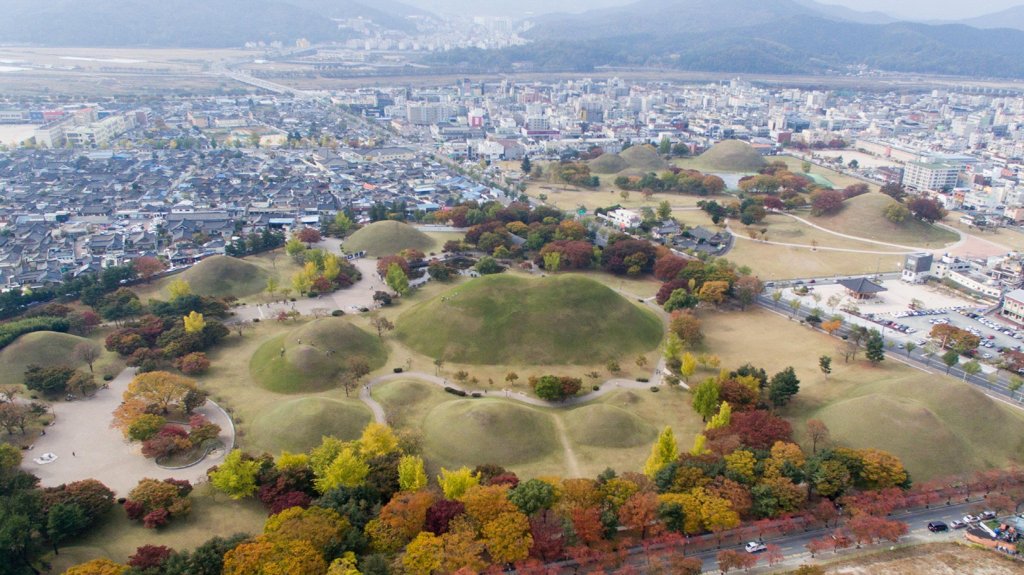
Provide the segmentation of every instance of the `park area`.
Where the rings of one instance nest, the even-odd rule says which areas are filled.
[[[825,574],[832,575],[956,575],[967,573],[974,575],[1010,575],[1020,573],[1022,568],[1020,562],[1001,554],[960,544],[927,544],[870,554],[825,565]]]

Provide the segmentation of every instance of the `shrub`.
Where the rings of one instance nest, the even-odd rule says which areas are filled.
[[[660,388],[656,386],[651,386],[650,389],[651,392],[655,392],[656,393],[660,391]]]
[[[399,367],[397,367],[393,369],[394,374],[395,373],[401,373],[404,371],[403,368]]]
[[[174,364],[181,372],[187,375],[196,375],[204,373],[210,368],[210,361],[203,352],[192,352],[181,357],[175,360]]]
[[[0,349],[5,347],[22,335],[37,331],[45,331],[68,332],[70,324],[67,319],[58,317],[51,317],[41,316],[9,322],[0,325]]]
[[[649,382],[649,378],[643,377],[637,379],[638,382],[642,382],[644,383]]]
[[[333,317],[337,317],[344,316],[345,312],[342,310],[334,310],[330,313]]]

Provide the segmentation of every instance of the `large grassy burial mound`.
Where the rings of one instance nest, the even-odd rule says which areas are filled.
[[[701,168],[706,171],[731,172],[756,172],[765,166],[766,162],[760,153],[749,144],[738,140],[726,140],[716,144],[699,156],[698,161]]]
[[[495,365],[591,365],[628,357],[653,349],[661,340],[663,330],[660,320],[651,312],[635,305],[601,283],[581,276],[570,275],[533,279],[504,275],[480,278],[413,307],[398,318],[396,333],[406,345],[427,356],[459,363]]]
[[[260,293],[266,288],[268,273],[259,267],[243,260],[227,256],[213,256],[198,263],[178,276],[189,283],[192,293],[213,297],[226,297],[231,296],[242,298]]]
[[[0,385],[19,384],[24,381],[24,372],[31,365],[47,366],[63,365],[88,371],[88,365],[75,357],[74,350],[80,344],[91,340],[70,334],[47,331],[40,331],[23,335],[0,351]],[[114,354],[102,350],[101,358],[94,364],[94,369],[99,369],[100,365],[105,365],[114,359]],[[102,344],[94,343],[98,347],[102,349]]]
[[[427,253],[434,247],[434,242],[429,236],[407,224],[395,221],[380,221],[371,224],[357,231],[344,242],[344,249],[348,252],[366,251],[371,256],[378,257],[396,254],[406,249],[414,249]]]
[[[304,452],[320,444],[322,436],[332,436],[347,440],[357,439],[366,425],[370,422],[370,411],[363,406],[322,397],[305,397],[287,401],[253,420],[246,442],[248,447],[253,447],[276,454],[286,450],[292,452]]]
[[[936,248],[957,241],[959,237],[956,232],[910,217],[896,224],[883,216],[886,207],[897,202],[882,193],[868,193],[844,201],[841,210],[835,214],[823,216],[812,216],[808,218],[816,224],[834,231],[867,239],[925,248]]]
[[[636,415],[619,407],[603,404],[592,404],[567,412],[564,419],[569,435],[574,443],[593,447],[626,448],[650,444],[657,438],[658,430],[653,426]]]
[[[479,399],[445,402],[432,410],[426,418],[424,428],[424,451],[433,463],[449,468],[456,468],[463,465],[471,467],[485,463],[493,463],[510,466],[526,464],[549,457],[561,450],[554,423],[549,415],[539,410],[498,400]]]
[[[339,386],[339,378],[348,368],[350,358],[359,356],[365,359],[371,370],[381,367],[386,359],[387,352],[377,337],[351,324],[348,319],[331,317],[313,321],[286,334],[272,338],[259,347],[250,362],[250,370],[256,382],[268,390],[283,393],[314,392]]]

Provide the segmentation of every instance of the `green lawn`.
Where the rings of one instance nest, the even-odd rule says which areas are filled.
[[[479,278],[451,290],[444,295],[415,305],[398,318],[396,334],[404,344],[425,355],[467,364],[509,364],[540,365],[589,364],[630,356],[652,350],[661,339],[663,329],[660,320],[651,312],[632,303],[600,283],[577,275],[560,275],[534,279],[503,274]]]

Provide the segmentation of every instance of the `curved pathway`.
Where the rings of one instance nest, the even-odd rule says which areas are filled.
[[[900,255],[919,252],[923,250],[916,249],[908,251],[880,251],[845,248],[828,247],[828,246],[788,243],[764,240],[759,240],[738,234],[727,225],[726,231],[737,239],[763,244],[806,249],[813,251],[828,251],[877,255]]]
[[[38,438],[32,450],[25,452],[23,467],[40,478],[40,483],[45,487],[90,478],[98,479],[120,496],[126,495],[140,479],[147,477],[161,479],[170,478],[187,479],[195,484],[206,479],[206,470],[220,461],[226,450],[215,451],[195,465],[182,469],[167,469],[142,456],[139,444],[126,441],[118,430],[111,428],[112,412],[120,404],[123,393],[135,374],[135,368],[127,368],[111,381],[107,389],[100,389],[91,397],[70,402],[56,401],[50,405],[57,418],[54,425],[46,428],[46,435]],[[221,427],[219,438],[224,446],[233,446],[235,440],[234,427],[228,414],[211,400],[195,411]],[[32,459],[48,452],[56,454],[59,458],[51,464],[37,465]]]
[[[784,212],[772,212],[775,213],[780,213],[818,230],[835,236],[857,241],[890,247],[915,252],[930,251],[929,249],[898,244],[869,239],[842,233],[823,227],[793,214]],[[958,230],[952,230],[959,234]]]
[[[421,372],[403,372],[382,375],[372,379],[361,388],[359,395],[360,400],[368,406],[373,413],[375,421],[379,423],[386,423],[386,413],[382,406],[371,396],[371,391],[374,386],[385,383],[405,379],[414,379],[442,387],[449,387],[470,393],[479,393],[482,397],[505,398],[532,406],[548,408],[572,407],[586,403],[618,389],[647,389],[656,384],[620,378],[608,379],[596,390],[558,402],[552,402],[528,395],[522,391],[499,390],[473,390],[465,388],[438,376]]]

